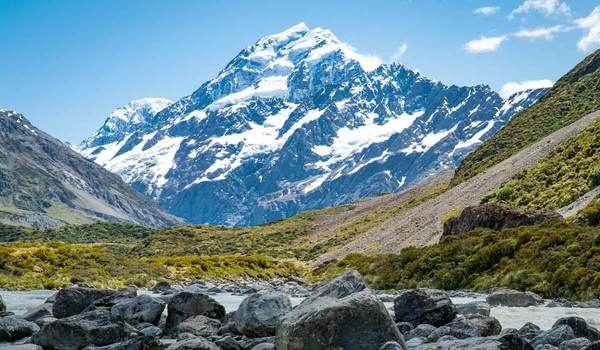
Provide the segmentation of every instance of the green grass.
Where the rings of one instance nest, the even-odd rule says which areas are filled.
[[[600,295],[600,227],[551,223],[540,226],[524,227],[494,232],[484,229],[475,230],[467,234],[448,237],[438,244],[421,248],[406,248],[399,255],[388,254],[370,255],[352,254],[340,261],[328,265],[312,272],[308,278],[312,280],[328,279],[347,269],[356,269],[364,275],[371,286],[384,289],[427,287],[446,289],[468,289],[481,291],[501,286],[523,290],[530,290],[541,294],[546,297],[563,297],[583,299],[596,298]]]
[[[594,226],[600,225],[600,196],[598,196],[589,203],[587,207],[578,212],[576,217],[577,221],[591,225],[596,225]]]
[[[600,73],[598,69],[600,65],[600,49],[590,55],[559,80],[550,91],[535,104],[517,115],[502,129],[464,159],[457,170],[451,184],[455,185],[482,172],[549,134],[600,108]]]
[[[263,256],[210,256],[176,257],[138,258],[116,254],[100,246],[56,243],[13,243],[0,246],[0,288],[12,290],[19,289],[51,289],[70,285],[74,282],[82,282],[96,286],[116,288],[134,285],[141,287],[150,287],[159,280],[178,281],[187,281],[204,278],[221,279],[232,279],[238,277],[272,278],[278,276],[290,277],[301,274],[301,268],[296,263],[288,261],[279,261]]]
[[[484,201],[502,203],[530,210],[539,209],[558,209],[571,203],[590,190],[600,185],[600,120],[594,123],[577,135],[563,143],[550,153],[548,157],[541,161],[534,167],[514,177],[487,195]]]

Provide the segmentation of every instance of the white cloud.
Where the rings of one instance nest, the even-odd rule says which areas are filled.
[[[506,39],[506,35],[502,35],[504,36],[488,37],[484,36],[478,39],[472,40],[465,44],[464,48],[467,52],[472,53],[479,53],[492,52],[497,50],[500,46]]]
[[[569,30],[570,29],[562,25],[554,25],[556,26],[531,29],[523,29],[513,34],[513,35],[517,37],[531,39],[535,39],[542,38],[546,40],[550,40],[554,38],[554,34],[562,32]]]
[[[401,57],[405,54],[408,49],[408,45],[404,43],[401,45],[400,45],[392,56],[390,60],[392,61],[390,62],[398,62]]]
[[[484,16],[488,16],[496,13],[500,8],[501,7],[493,6],[483,6],[485,7],[481,7],[474,10],[473,13],[476,14]]]
[[[516,14],[526,14],[532,12],[538,12],[543,14],[547,16],[556,15],[571,15],[571,9],[566,3],[559,0],[525,0],[521,5],[510,13],[509,18],[513,18]]]
[[[501,97],[505,99],[518,92],[531,89],[543,88],[547,88],[552,87],[554,83],[550,80],[529,80],[531,81],[510,82],[503,85],[500,91]]]
[[[581,18],[576,20],[575,22],[579,28],[580,28],[588,32],[578,41],[578,48],[583,51],[586,51],[591,48],[600,45],[600,6],[597,6],[587,17]]]

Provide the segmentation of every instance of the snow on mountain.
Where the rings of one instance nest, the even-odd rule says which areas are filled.
[[[362,197],[389,191],[398,191],[432,174],[452,168],[467,154],[502,127],[514,114],[534,103],[547,90],[541,89],[521,91],[505,99],[487,86],[481,85],[471,87],[447,86],[397,64],[383,65],[374,57],[359,54],[355,49],[337,39],[330,31],[299,24],[281,33],[265,37],[241,51],[215,78],[205,83],[191,95],[173,103],[166,100],[138,100],[112,113],[99,131],[78,147],[83,154],[121,176],[136,189],[153,197],[167,210],[192,222],[231,225],[247,225],[279,219],[304,210],[346,203]]]

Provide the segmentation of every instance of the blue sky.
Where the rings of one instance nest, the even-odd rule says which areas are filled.
[[[0,57],[0,108],[20,111],[37,126],[62,140],[77,143],[94,132],[113,109],[140,97],[164,97],[174,100],[189,94],[224,67],[238,52],[262,36],[278,32],[302,21],[309,26],[330,29],[339,39],[352,45],[360,53],[377,55],[385,62],[395,60],[445,83],[463,85],[488,84],[498,91],[507,83],[535,80],[555,80],[600,45],[600,7],[598,1],[570,0],[461,1],[455,0],[371,1],[195,1],[109,0],[65,1],[0,0],[0,35],[2,46]]]

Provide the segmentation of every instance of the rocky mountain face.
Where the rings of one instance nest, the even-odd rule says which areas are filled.
[[[101,220],[108,220],[143,224],[159,228],[184,222],[160,210],[154,202],[133,190],[116,175],[111,173],[72,150],[62,143],[36,128],[20,114],[10,111],[0,110],[0,223],[5,223],[39,227],[57,226],[69,223],[86,223]]]
[[[382,65],[376,58],[362,55],[323,28],[310,29],[301,23],[281,33],[265,37],[243,50],[213,79],[205,83],[191,95],[171,104],[164,100],[148,99],[134,102],[113,112],[101,129],[77,148],[79,152],[119,175],[137,190],[154,198],[165,210],[196,223],[231,225],[249,225],[280,219],[301,211],[348,203],[359,198],[403,189],[424,178],[456,166],[463,157],[505,125],[515,113],[530,106],[545,93],[545,89],[523,91],[505,99],[485,85],[467,87],[451,86],[429,79],[399,64]]]

